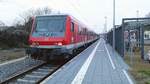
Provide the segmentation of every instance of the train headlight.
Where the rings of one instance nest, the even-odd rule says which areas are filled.
[[[38,42],[34,42],[33,41],[32,46],[39,46],[39,43]]]
[[[63,44],[60,42],[57,44],[60,46]]]
[[[33,41],[32,46],[35,46],[37,44],[34,42]]]
[[[36,45],[39,46],[39,43],[37,41]]]

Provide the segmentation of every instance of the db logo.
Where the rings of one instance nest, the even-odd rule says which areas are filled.
[[[74,38],[73,37],[71,38],[72,44],[74,42]]]

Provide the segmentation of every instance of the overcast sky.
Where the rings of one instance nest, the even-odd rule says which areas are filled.
[[[107,16],[108,29],[112,28],[112,8],[113,0],[0,0],[0,20],[4,22],[4,23],[8,25],[12,25],[16,21],[20,14],[21,14],[25,11],[32,8],[33,10],[34,8],[47,7],[54,9],[52,10],[60,11],[61,13],[65,13],[73,15],[75,17],[80,20],[88,26],[93,30],[97,32],[102,32],[104,28],[104,25],[105,21],[104,17]],[[150,0],[116,0],[116,24],[121,24],[121,22],[122,18],[129,17],[135,17],[137,16],[137,12],[135,11],[139,10],[139,15],[140,17],[144,17],[149,11],[150,13]]]

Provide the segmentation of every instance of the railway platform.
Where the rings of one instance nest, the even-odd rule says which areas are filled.
[[[90,46],[82,52],[77,56],[70,61],[57,71],[42,82],[41,84],[134,84],[134,81],[133,81],[131,76],[129,75],[127,71],[129,68],[129,67],[123,60],[112,48],[112,47],[105,43],[106,42],[102,39],[99,40]]]

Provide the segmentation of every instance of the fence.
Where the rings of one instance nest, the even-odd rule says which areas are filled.
[[[116,26],[115,31],[115,48],[118,53],[122,56],[124,57],[127,52],[134,52],[136,48],[140,48],[139,49],[141,56],[142,60],[143,59],[145,58],[145,54],[149,51],[150,51],[150,18],[124,18],[122,21],[122,25],[120,26]],[[113,43],[113,30],[110,30],[107,34],[107,41],[111,46]],[[149,34],[147,35],[145,35],[145,32]]]
[[[124,48],[123,44],[124,46],[123,39],[123,31],[122,26],[118,26],[120,27],[116,27],[115,30],[115,48],[118,53],[122,56],[124,56]],[[107,34],[107,41],[112,47],[113,43],[113,30],[110,30]]]

